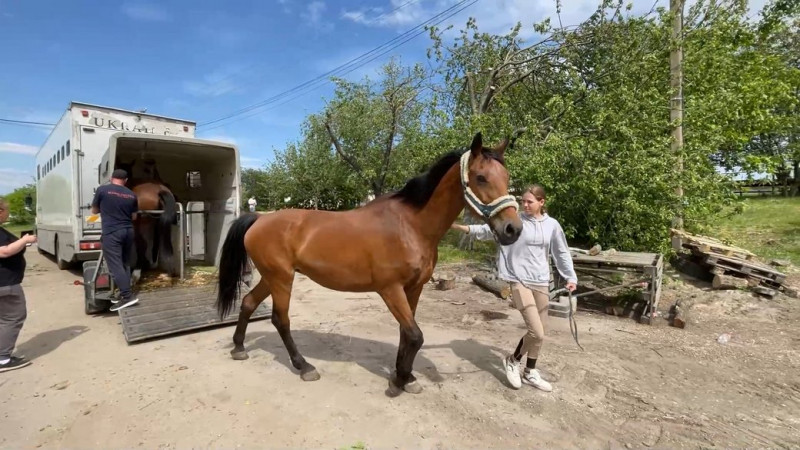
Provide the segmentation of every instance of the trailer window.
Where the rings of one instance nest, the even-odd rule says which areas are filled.
[[[70,140],[67,140],[66,143],[66,155],[69,156],[70,154]]]
[[[188,171],[186,175],[186,181],[187,185],[191,188],[197,188],[201,187],[201,175],[199,171]]]
[[[62,160],[65,159],[65,148],[62,144],[61,151],[61,158]]]
[[[41,177],[41,169],[40,165],[37,165],[37,179],[38,181]]]

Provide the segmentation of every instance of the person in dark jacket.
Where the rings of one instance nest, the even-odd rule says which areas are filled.
[[[21,286],[26,266],[24,255],[27,245],[31,244],[36,242],[36,236],[31,234],[18,238],[13,234],[0,226],[0,373],[28,366],[32,363],[23,357],[11,356],[20,332],[27,316],[25,295]],[[9,216],[8,203],[4,198],[0,197],[0,225],[7,221]]]
[[[101,241],[105,258],[114,281],[119,288],[121,297],[118,301],[112,298],[111,312],[136,304],[138,300],[131,290],[131,279],[128,261],[134,241],[133,221],[138,210],[138,201],[135,193],[125,186],[128,176],[127,172],[123,169],[117,169],[112,172],[110,183],[101,186],[96,190],[92,205],[92,213],[101,215],[102,232]]]

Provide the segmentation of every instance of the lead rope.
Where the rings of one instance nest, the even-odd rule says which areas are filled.
[[[572,292],[568,290],[569,312],[569,320],[570,330],[573,337],[576,343],[581,350],[584,351],[586,350],[579,344],[578,333],[577,323],[575,319],[572,304]]]

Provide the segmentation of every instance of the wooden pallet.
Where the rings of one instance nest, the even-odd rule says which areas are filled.
[[[671,236],[680,240],[682,247],[698,251],[705,254],[718,254],[723,256],[736,258],[744,260],[752,260],[756,255],[745,249],[727,245],[717,239],[705,236],[691,234],[681,230],[671,229]]]
[[[786,278],[785,274],[777,271],[770,267],[751,261],[746,261],[736,258],[713,254],[707,254],[704,259],[704,263],[714,268],[720,268],[726,271],[740,274],[749,277],[755,278],[766,281],[774,285],[782,285]]]

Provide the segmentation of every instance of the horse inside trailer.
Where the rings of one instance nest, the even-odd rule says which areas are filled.
[[[124,132],[113,135],[98,171],[99,178],[107,180],[114,168],[125,168],[129,173],[128,185],[133,187],[147,183],[165,186],[174,198],[178,218],[171,227],[168,238],[174,250],[171,258],[154,257],[153,238],[148,234],[146,253],[154,271],[178,275],[182,279],[197,270],[209,273],[216,272],[223,241],[230,226],[240,213],[240,175],[238,150],[234,144],[184,137],[160,136]],[[175,279],[170,287],[152,290],[140,285],[140,306],[128,308],[120,312],[126,337],[129,342],[163,334],[219,323],[219,319],[209,319],[213,310],[213,285],[182,284]],[[140,215],[151,218],[154,225],[163,209],[140,211]],[[163,311],[171,308],[169,299],[175,299],[174,320],[165,317]],[[158,324],[140,322],[151,318],[153,308],[159,309]],[[149,233],[147,227],[135,227],[135,233]],[[190,313],[195,318],[187,318]]]
[[[108,153],[108,161],[104,160],[104,169],[111,170],[118,167],[126,168],[129,172],[129,185],[133,186],[148,181],[157,181],[166,186],[174,196],[179,212],[179,223],[172,227],[170,239],[177,256],[171,261],[158,261],[158,269],[174,273],[181,273],[181,265],[188,262],[200,265],[215,266],[225,233],[233,220],[238,216],[240,199],[238,153],[235,145],[191,138],[157,137],[132,133],[120,133],[111,138]],[[155,217],[161,214],[160,210],[151,210],[143,213]],[[148,256],[152,251],[152,242],[148,242]]]

